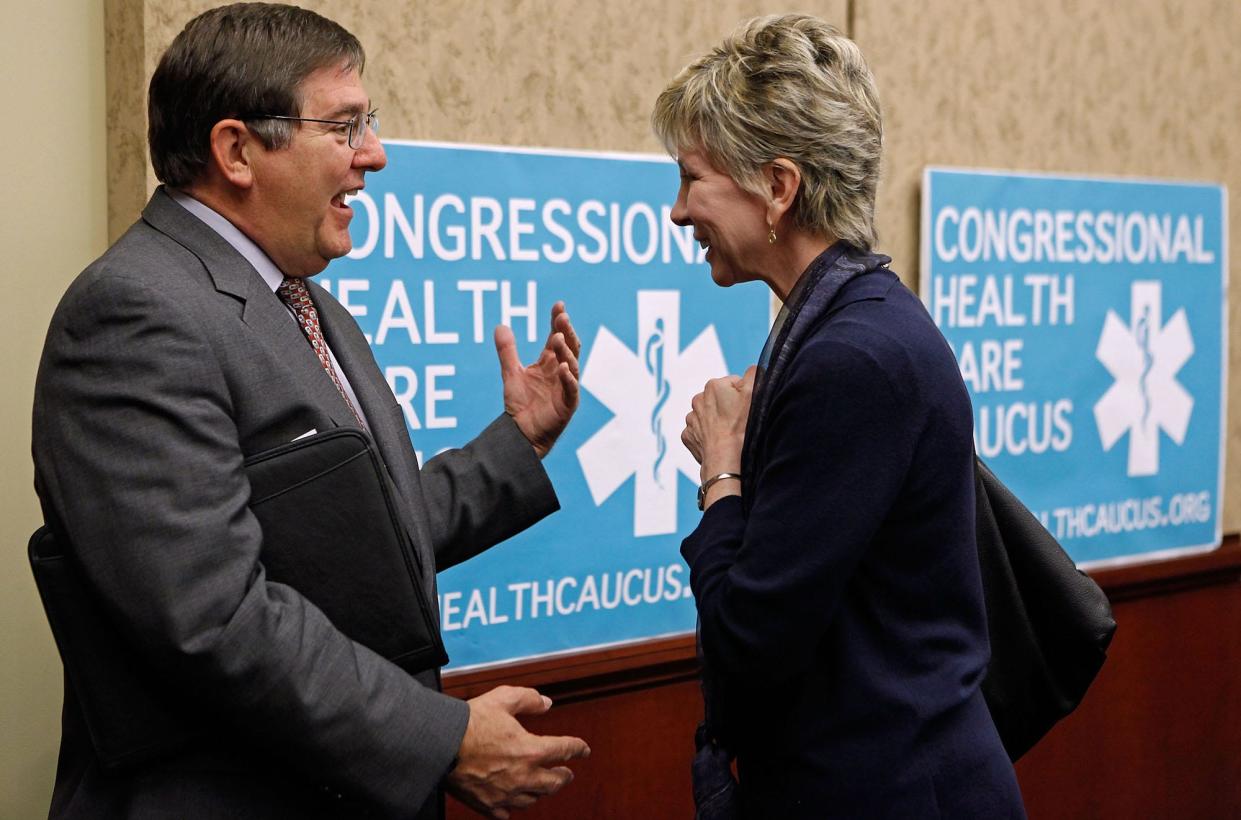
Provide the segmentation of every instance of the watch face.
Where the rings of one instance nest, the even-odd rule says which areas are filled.
[[[699,485],[697,492],[697,506],[700,512],[704,510],[705,494],[706,487],[703,485]]]

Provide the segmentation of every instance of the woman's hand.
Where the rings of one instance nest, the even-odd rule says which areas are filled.
[[[682,441],[701,466],[700,477],[702,481],[724,472],[739,473],[745,429],[757,370],[752,365],[742,377],[728,376],[708,381],[703,392],[696,395],[691,402],[692,409],[686,418],[686,426],[681,435]],[[741,494],[738,481],[727,480],[713,485],[708,492],[704,506],[725,495]]]

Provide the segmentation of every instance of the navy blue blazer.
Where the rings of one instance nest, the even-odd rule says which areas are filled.
[[[971,404],[951,351],[919,300],[883,268],[848,281],[804,339],[774,391],[755,466],[756,485],[714,504],[682,546],[698,605],[704,653],[724,688],[722,734],[737,758],[746,817],[1023,818],[1019,787],[979,691],[989,652],[975,535]]]

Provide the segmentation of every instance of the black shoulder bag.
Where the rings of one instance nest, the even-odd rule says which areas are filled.
[[[977,542],[987,611],[991,656],[982,690],[998,732],[1012,761],[1016,760],[1077,706],[1101,668],[1116,626],[1108,599],[1095,581],[1078,569],[1053,536],[980,459],[975,459]]]

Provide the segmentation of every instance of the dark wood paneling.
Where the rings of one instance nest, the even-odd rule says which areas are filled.
[[[1032,820],[1138,818],[1241,818],[1241,547],[1235,534],[1217,551],[1184,558],[1092,572],[1112,600],[1118,625],[1107,663],[1083,704],[1017,764],[1017,771]],[[593,757],[573,766],[577,779],[559,795],[540,803],[521,818],[615,818],[692,818],[688,765],[692,754],[692,734],[701,713],[692,635],[446,675],[445,690],[467,698],[503,683],[536,687],[556,701],[550,713],[523,721],[539,734],[573,734],[587,739]],[[448,817],[460,820],[474,815],[450,800]]]
[[[559,794],[544,800],[518,817],[543,820],[634,820],[638,818],[693,818],[693,806],[689,786],[689,768],[693,750],[692,734],[702,708],[696,680],[610,694],[602,698],[565,703],[560,701],[545,715],[523,721],[532,732],[553,735],[569,734],[585,738],[591,746],[591,758],[571,764],[576,779]],[[475,815],[450,799],[449,817],[464,819]]]
[[[1110,571],[1101,579],[1113,602],[1118,627],[1107,662],[1082,705],[1018,763],[1017,769],[1029,815],[1034,820],[1066,818],[1241,818],[1241,630],[1241,551],[1234,536],[1216,553],[1156,565]]]
[[[693,808],[689,785],[689,767],[693,752],[693,733],[702,713],[693,635],[655,641],[447,675],[444,689],[455,696],[468,698],[503,684],[535,687],[555,701],[550,713],[522,720],[530,731],[542,734],[579,736],[591,745],[591,758],[572,764],[576,779],[566,789],[518,816],[532,820],[631,820],[635,818],[693,818]],[[454,820],[476,816],[450,798],[447,817]]]

